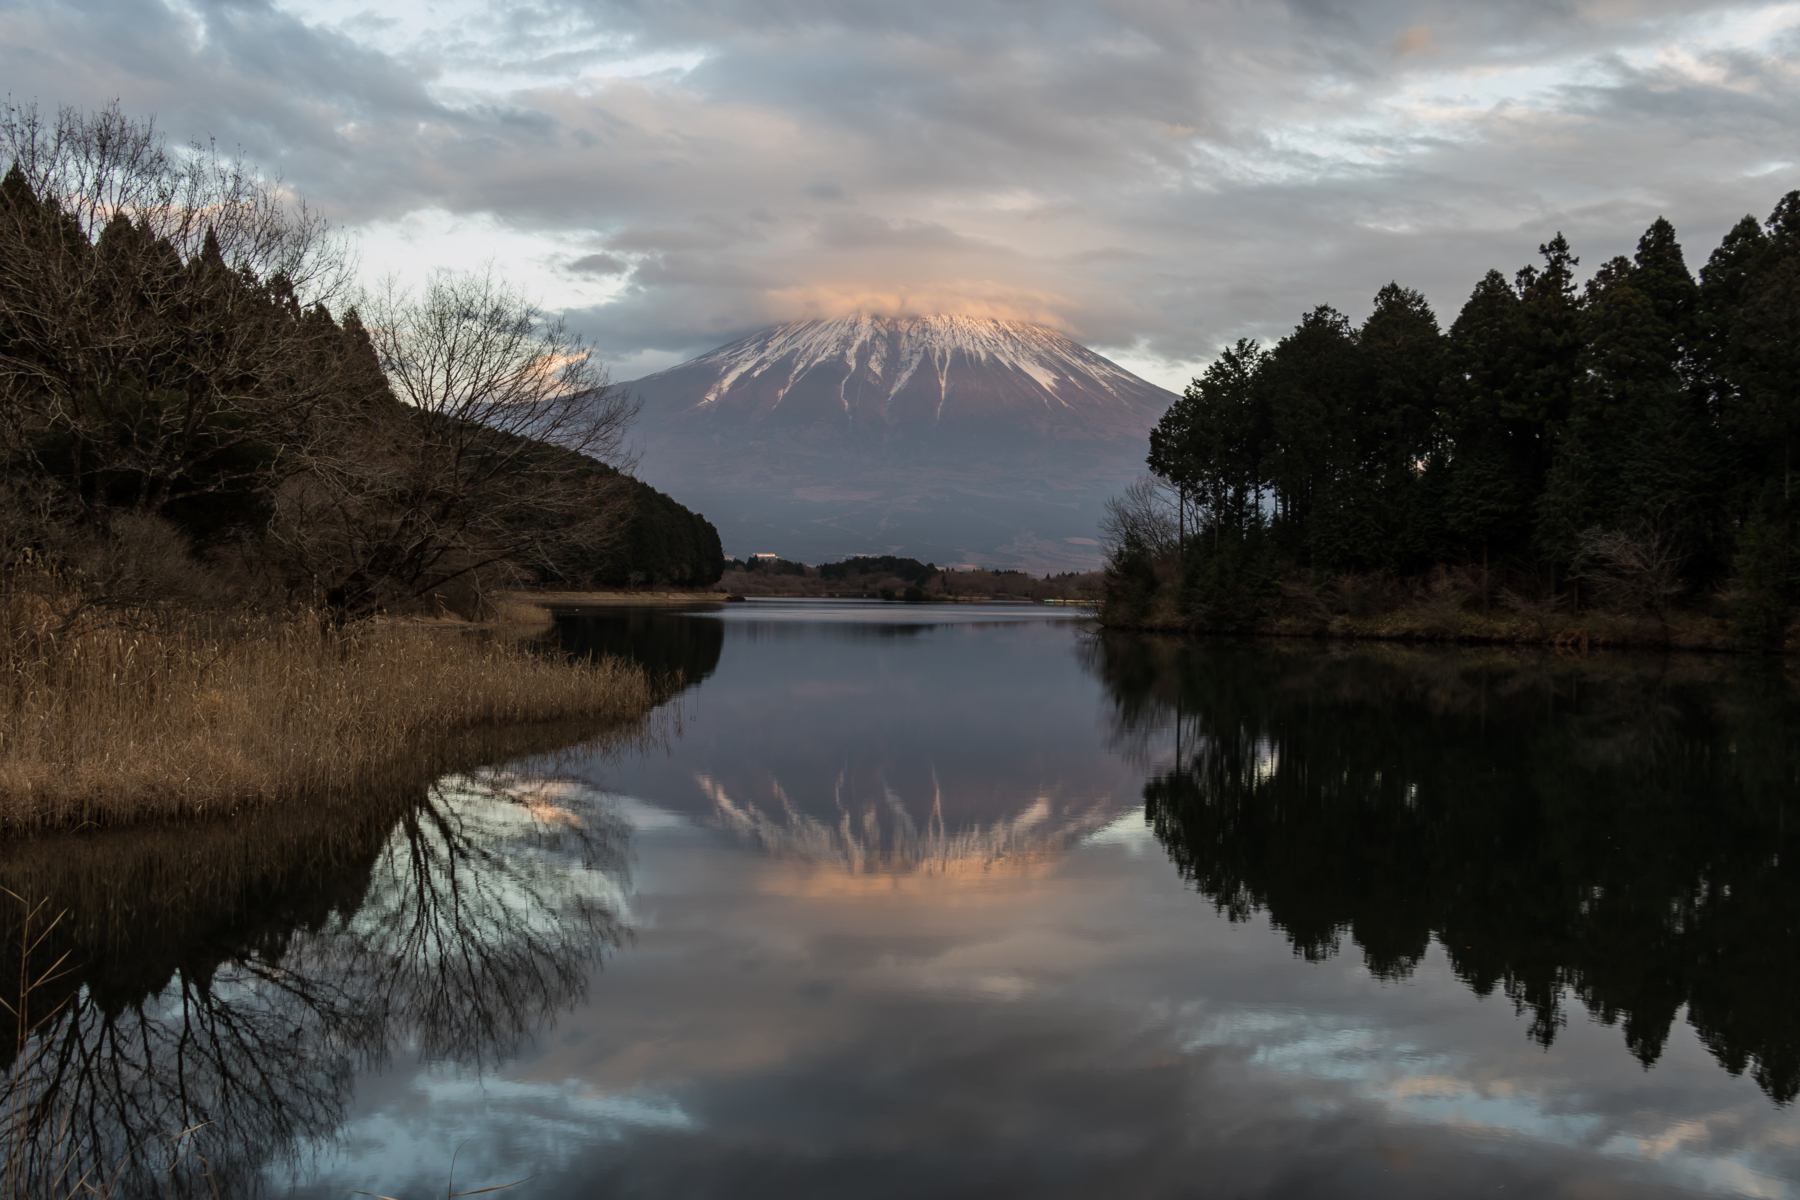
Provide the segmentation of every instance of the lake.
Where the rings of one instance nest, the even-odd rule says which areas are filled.
[[[1292,643],[1184,642],[1096,632],[1076,613],[1046,607],[754,601],[698,612],[619,610],[559,621],[547,653],[627,653],[684,685],[645,731],[472,773],[334,811],[8,847],[0,879],[70,910],[31,964],[68,950],[71,973],[34,993],[35,1055],[11,1091],[53,1115],[33,1169],[88,1162],[118,1172],[118,1194],[226,1194],[431,1196],[525,1180],[502,1194],[523,1197],[1800,1196],[1800,693],[1779,662]],[[16,913],[6,967],[21,973]]]

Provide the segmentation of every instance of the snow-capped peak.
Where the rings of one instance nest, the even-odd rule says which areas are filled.
[[[776,326],[710,352],[677,369],[705,366],[719,371],[701,402],[714,402],[745,374],[758,375],[778,364],[789,380],[797,380],[816,367],[842,364],[851,371],[866,371],[892,400],[922,368],[936,375],[940,393],[953,362],[959,355],[969,368],[1010,368],[1032,379],[1052,398],[1071,385],[1076,392],[1136,393],[1146,385],[1135,376],[1050,328],[1016,321],[945,314],[902,318],[861,316],[799,322]]]

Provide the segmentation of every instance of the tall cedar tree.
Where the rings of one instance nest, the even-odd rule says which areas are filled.
[[[1266,397],[1257,380],[1265,355],[1258,342],[1245,339],[1226,349],[1166,412],[1150,435],[1150,469],[1184,491],[1202,514],[1202,526],[1196,532],[1201,543],[1219,551],[1225,538],[1240,538],[1259,519],[1264,447],[1268,439],[1269,415]]]
[[[1275,499],[1274,528],[1277,545],[1298,557],[1309,557],[1320,541],[1335,549],[1362,531],[1344,528],[1355,521],[1352,515],[1325,511],[1347,500],[1336,485],[1348,462],[1354,461],[1354,431],[1358,416],[1353,399],[1363,392],[1363,364],[1357,348],[1355,331],[1343,314],[1323,304],[1306,315],[1298,326],[1271,351],[1265,363],[1270,416],[1269,483]]]
[[[1685,558],[1703,559],[1712,553],[1711,500],[1717,473],[1717,454],[1703,399],[1688,384],[1685,369],[1694,327],[1697,287],[1688,273],[1672,226],[1660,218],[1641,238],[1635,259],[1617,258],[1603,265],[1588,283],[1582,315],[1583,348],[1580,377],[1539,506],[1538,546],[1559,564],[1571,564],[1581,532],[1591,529],[1651,530],[1673,539]]]
[[[1518,365],[1514,352],[1522,319],[1518,294],[1500,273],[1491,269],[1477,286],[1450,329],[1429,470],[1433,495],[1438,499],[1445,553],[1452,559],[1489,561],[1493,557],[1507,558],[1529,549],[1540,428],[1507,402],[1517,390],[1514,380]]]
[[[1365,362],[1368,393],[1359,440],[1359,465],[1378,520],[1380,542],[1366,549],[1362,558],[1392,568],[1413,570],[1430,564],[1439,552],[1442,537],[1440,507],[1429,490],[1424,468],[1429,460],[1445,357],[1444,339],[1435,315],[1421,293],[1390,282],[1376,294],[1373,311],[1360,330],[1359,345]]]

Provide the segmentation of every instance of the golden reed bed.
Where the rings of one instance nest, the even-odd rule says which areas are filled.
[[[233,814],[247,807],[343,795],[441,765],[450,770],[486,732],[552,723],[597,730],[642,716],[658,701],[663,689],[636,667],[618,660],[572,663],[543,658],[510,640],[445,629],[377,625],[334,630],[306,617],[226,616],[177,610],[89,613],[71,622],[57,595],[15,588],[0,595],[0,657],[5,669],[0,700],[0,832],[15,833]]]

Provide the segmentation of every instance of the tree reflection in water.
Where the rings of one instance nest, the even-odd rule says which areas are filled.
[[[616,656],[643,666],[653,679],[663,680],[670,691],[695,688],[717,669],[724,643],[724,624],[713,616],[671,612],[605,608],[558,615],[554,626],[545,636],[542,643],[578,660]]]
[[[1573,995],[1601,1022],[1621,1025],[1628,1048],[1648,1067],[1657,1061],[1680,1010],[1718,1061],[1734,1075],[1747,1070],[1769,1096],[1785,1104],[1800,1094],[1800,870],[1793,828],[1800,789],[1800,707],[1794,686],[1771,663],[1614,658],[1580,662],[1505,652],[1297,649],[1100,636],[1088,649],[1090,666],[1110,689],[1113,735],[1121,748],[1156,763],[1145,791],[1146,817],[1182,875],[1234,921],[1263,911],[1309,961],[1334,955],[1348,933],[1377,977],[1407,977],[1437,938],[1457,976],[1481,996],[1501,989],[1530,1020],[1530,1035],[1548,1047],[1567,1018],[1563,1003]]]
[[[0,862],[0,876],[16,892],[44,895],[71,913],[36,966],[70,950],[76,971],[34,1002],[40,1014],[61,1001],[12,1061],[5,1111],[24,1106],[31,1129],[9,1149],[39,1185],[122,1172],[117,1194],[247,1194],[265,1165],[292,1153],[298,1140],[328,1136],[343,1119],[352,1077],[402,1047],[471,1068],[493,1064],[582,996],[592,968],[623,939],[626,829],[591,792],[549,780],[489,771],[450,777],[375,815],[332,814],[313,829],[253,826],[41,844]],[[7,967],[19,969],[15,928]],[[171,1135],[202,1126],[177,1145]]]

